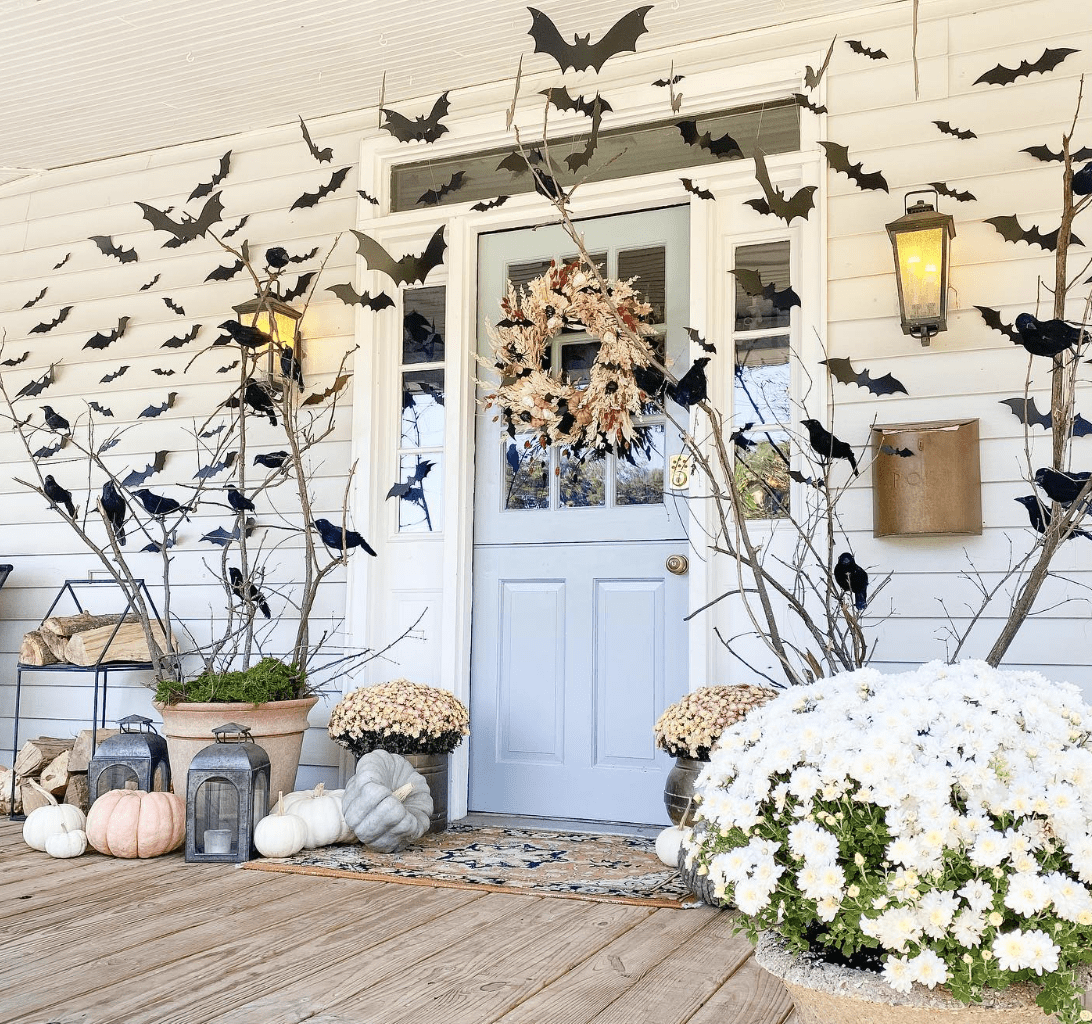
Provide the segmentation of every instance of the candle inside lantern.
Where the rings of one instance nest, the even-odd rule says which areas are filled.
[[[226,854],[231,852],[231,831],[226,829],[206,829],[204,833],[204,854]]]

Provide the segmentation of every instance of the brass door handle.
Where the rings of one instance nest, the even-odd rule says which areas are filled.
[[[689,561],[687,556],[679,554],[672,554],[666,559],[665,566],[670,573],[677,575],[684,575],[688,572],[689,566]]]

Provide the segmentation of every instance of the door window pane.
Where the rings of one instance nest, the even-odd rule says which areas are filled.
[[[441,362],[446,358],[444,342],[446,290],[444,286],[408,289],[404,292],[403,343],[402,364]]]
[[[537,435],[517,434],[515,439],[505,436],[502,440],[502,455],[504,487],[502,498],[503,508],[512,510],[533,509],[545,509],[549,507],[549,452],[538,443]]]
[[[444,371],[440,369],[405,371],[402,375],[402,389],[401,448],[415,448],[438,447],[443,446],[444,422]]]
[[[664,451],[665,427],[662,422],[639,427],[627,456],[619,454],[616,458],[615,504],[619,506],[634,505],[661,504],[663,500],[665,457]]]
[[[590,456],[582,460],[562,451],[559,455],[559,507],[602,507],[606,504],[605,481],[605,471],[607,460],[606,456],[596,457]]]
[[[789,335],[780,335],[772,337],[754,338],[736,336],[733,405],[733,426],[738,428],[747,424],[787,426],[791,421],[789,402],[790,369],[789,360]]]
[[[737,247],[735,251],[735,273],[731,275],[735,282],[735,331],[763,330],[788,327],[790,320],[790,310],[800,302],[790,285],[790,241],[782,241]]]
[[[518,294],[523,287],[536,278],[542,276],[551,266],[552,260],[542,260],[523,263],[511,264],[507,267],[507,278]]]
[[[561,369],[566,378],[576,385],[582,385],[586,386],[590,378],[590,372],[599,352],[600,342],[596,340],[579,342],[567,343],[561,346]]]
[[[641,295],[652,307],[652,323],[664,323],[665,316],[664,312],[666,297],[666,249],[662,246],[654,246],[618,252],[618,279],[625,280],[635,277],[634,286]]]
[[[752,431],[743,435],[754,444],[745,450],[737,446],[736,478],[743,504],[745,517],[749,519],[783,518],[789,514],[790,491],[789,464],[790,447],[787,434],[780,431]]]
[[[400,486],[406,489],[398,497],[398,531],[415,533],[441,530],[442,476],[440,468],[442,456],[438,454],[422,455],[413,454],[400,456]]]

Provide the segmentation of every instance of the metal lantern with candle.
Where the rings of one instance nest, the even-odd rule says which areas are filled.
[[[937,211],[937,191],[928,189],[908,193],[904,200],[905,215],[886,225],[893,249],[903,334],[916,336],[924,347],[929,345],[931,337],[946,329],[950,251],[950,239],[956,235],[952,216]],[[911,196],[933,196],[932,203],[922,197],[911,206]]]
[[[265,284],[262,296],[242,303],[233,307],[239,322],[247,326],[254,326],[271,337],[272,343],[256,350],[257,364],[269,383],[279,387],[284,381],[286,375],[282,371],[282,356],[286,347],[291,351],[283,362],[302,364],[302,348],[298,325],[304,314],[273,294],[267,294]]]
[[[89,763],[88,772],[89,799],[92,803],[104,793],[110,790],[130,788],[147,792],[168,790],[170,785],[170,769],[166,740],[155,731],[150,719],[137,715],[130,715],[118,721],[120,732],[100,743]]]
[[[254,825],[265,815],[269,803],[270,761],[265,750],[250,740],[250,729],[235,723],[228,723],[212,730],[215,741],[194,754],[187,773],[186,861],[238,863],[249,860],[253,852]]]

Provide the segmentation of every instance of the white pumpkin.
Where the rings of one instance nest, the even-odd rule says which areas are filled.
[[[677,868],[679,853],[683,839],[691,830],[686,827],[673,826],[664,829],[657,837],[655,847],[657,855],[664,864],[672,868]]]
[[[306,822],[300,817],[285,810],[283,794],[279,794],[276,810],[262,818],[255,826],[253,839],[255,847],[262,856],[273,858],[283,858],[291,856],[300,851],[306,843],[308,832]]]
[[[87,838],[85,832],[81,829],[68,829],[62,826],[63,831],[51,834],[46,840],[45,851],[49,856],[60,859],[67,859],[81,856],[87,848]]]
[[[307,838],[305,844],[308,848],[323,847],[336,842],[344,827],[340,802],[325,793],[324,786],[321,782],[314,790],[304,792],[301,799],[293,800],[289,806],[288,812],[303,819],[307,827]]]
[[[36,850],[45,851],[47,839],[52,835],[68,830],[83,830],[86,822],[85,816],[79,808],[73,805],[53,803],[45,806],[38,807],[28,814],[23,826],[22,834],[27,845]]]

